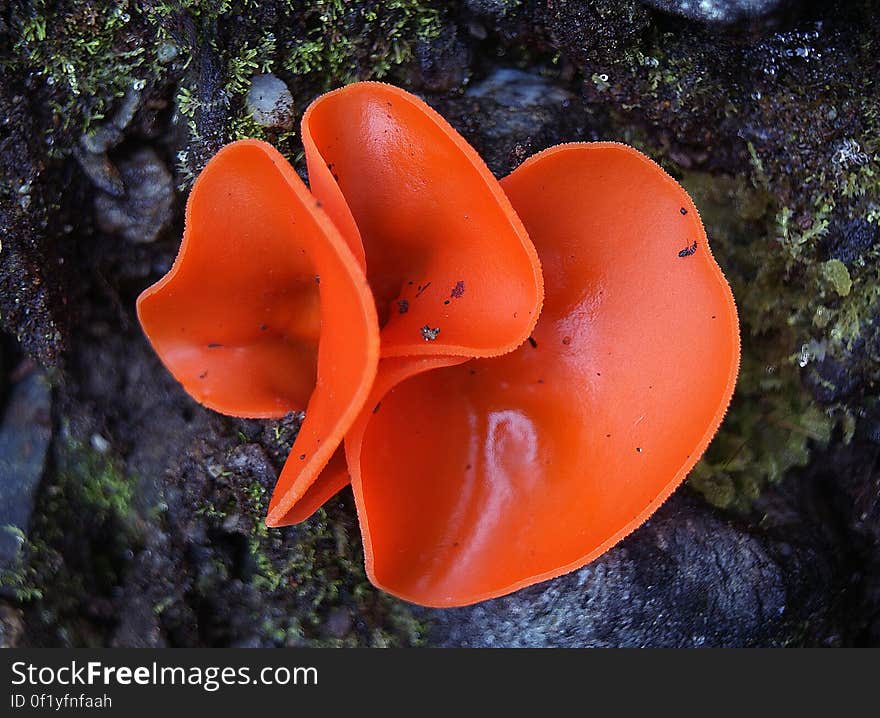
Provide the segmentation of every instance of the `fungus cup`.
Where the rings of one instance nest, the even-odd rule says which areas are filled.
[[[312,192],[318,197],[357,255],[363,257],[382,326],[381,349],[382,357],[430,355],[477,357],[497,356],[512,350],[524,341],[537,320],[541,305],[543,278],[535,249],[504,191],[476,152],[439,114],[413,95],[386,84],[369,82],[353,84],[320,97],[305,111],[301,127]]]
[[[436,113],[410,94],[380,83],[357,83],[318,98],[304,114],[302,127],[311,191],[272,147],[256,141],[233,142],[210,161],[190,194],[183,245],[171,271],[137,300],[141,324],[163,362],[191,395],[210,408],[238,416],[273,417],[306,406],[306,416],[269,504],[268,526],[301,522],[351,479],[364,540],[368,576],[376,586],[418,604],[447,607],[482,601],[575,569],[596,557],[645,520],[691,470],[717,430],[730,400],[738,371],[739,339],[734,298],[709,249],[698,213],[684,190],[651,160],[627,146],[605,143],[560,145],[531,158],[499,184],[473,149]]]
[[[362,406],[373,383],[379,355],[378,325],[371,294],[362,270],[342,237],[285,159],[268,144],[248,139],[225,147],[209,162],[192,189],[187,206],[184,240],[170,273],[140,295],[137,306],[140,323],[165,366],[197,401],[224,414],[248,417],[279,417],[305,407],[306,414],[289,461],[295,461],[303,482],[301,495],[327,463]]]
[[[444,607],[464,605],[492,598],[575,569],[595,558],[643,522],[664,501],[695,464],[719,426],[731,398],[738,369],[739,333],[733,296],[709,249],[699,216],[688,195],[661,168],[630,147],[615,144],[561,145],[531,158],[501,183],[538,248],[545,273],[546,296],[542,315],[529,341],[508,355],[409,376],[382,368],[368,404],[381,401],[379,411],[361,415],[345,441],[365,547],[368,574],[375,585],[417,604]]]

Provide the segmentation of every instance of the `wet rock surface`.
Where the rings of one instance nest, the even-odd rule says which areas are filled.
[[[101,191],[95,196],[95,211],[97,224],[102,231],[122,238],[133,243],[149,243],[155,241],[171,222],[173,215],[174,189],[172,176],[157,153],[150,148],[144,148],[117,162],[116,166],[121,193]]]
[[[672,13],[695,20],[708,22],[731,23],[742,19],[760,17],[772,12],[787,4],[786,0],[644,0],[646,4],[666,12]]]
[[[842,641],[833,633],[838,607],[815,599],[816,593],[832,595],[845,589],[845,566],[828,552],[831,542],[823,538],[821,526],[795,525],[780,535],[753,531],[713,510],[684,490],[672,497],[646,525],[592,564],[567,576],[473,607],[431,613],[431,640],[443,646],[468,647],[514,646],[519,647],[574,647],[653,646],[676,647],[783,645],[793,642],[796,631],[805,630],[798,640]]]
[[[429,95],[428,98],[470,142],[480,149],[482,157],[497,176],[505,176],[530,155],[556,143],[561,134],[573,137],[582,137],[585,131],[583,108],[575,95],[537,72],[528,72],[508,67],[494,69],[484,80],[473,84],[459,97]]]
[[[0,568],[4,569],[14,565],[19,558],[19,551],[29,528],[36,492],[44,471],[51,438],[51,405],[50,388],[46,377],[39,371],[25,365],[20,370],[21,374],[12,386],[0,426]]]
[[[878,199],[880,30],[871,21],[877,3],[521,1],[467,0],[440,11],[426,3],[347,2],[341,14],[324,17],[320,3],[229,3],[157,17],[135,9],[126,22],[107,25],[65,0],[66,14],[45,18],[46,36],[40,41],[30,14],[1,13],[0,136],[0,320],[4,331],[0,413],[9,417],[25,379],[13,375],[21,353],[53,371],[48,424],[27,424],[49,446],[42,467],[38,451],[16,475],[35,495],[27,529],[16,564],[3,568],[0,637],[3,645],[229,646],[366,645],[860,645],[880,643],[880,348]],[[696,199],[717,257],[734,286],[743,327],[743,364],[739,389],[722,431],[686,485],[645,526],[581,571],[475,607],[446,611],[418,610],[371,588],[364,574],[356,516],[347,490],[302,526],[269,531],[262,524],[268,497],[303,416],[260,422],[222,417],[192,403],[161,366],[138,328],[133,306],[138,293],[170,268],[179,243],[186,190],[211,154],[226,141],[252,135],[274,142],[302,171],[301,148],[291,126],[316,94],[351,79],[386,79],[419,92],[474,144],[495,174],[505,175],[531,154],[560,141],[627,141],[655,157]],[[269,77],[285,109],[285,121],[254,122],[249,91]]]

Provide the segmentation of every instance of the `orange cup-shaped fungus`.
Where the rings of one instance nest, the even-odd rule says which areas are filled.
[[[307,410],[290,460],[305,477],[303,492],[330,459],[360,409],[373,384],[379,355],[378,325],[371,293],[360,265],[339,232],[284,158],[268,144],[248,139],[226,146],[209,162],[194,185],[187,204],[184,240],[171,272],[141,294],[136,308],[144,331],[167,368],[194,399],[222,413],[247,417],[279,417],[293,410]]]
[[[364,539],[368,575],[378,587],[424,606],[457,606],[488,599],[577,568],[593,559],[643,522],[683,479],[713,438],[731,398],[738,370],[739,336],[733,296],[710,252],[698,213],[684,190],[655,164],[632,148],[608,143],[562,145],[535,156],[499,184],[475,152],[436,112],[408,93],[379,83],[357,83],[318,98],[305,112],[302,127],[311,191],[271,146],[251,140],[231,144],[209,161],[189,196],[183,245],[171,271],[137,300],[140,323],[165,365],[195,399],[213,409],[237,416],[274,417],[305,408],[306,417],[270,501],[267,525],[276,526],[303,520],[351,479]]]
[[[368,405],[345,441],[365,546],[368,574],[375,585],[415,603],[444,607],[476,603],[573,570],[595,558],[643,522],[665,500],[695,464],[719,426],[734,389],[739,359],[738,321],[731,291],[710,252],[698,213],[684,190],[653,162],[631,148],[615,144],[562,145],[531,158],[501,183],[537,247],[545,273],[546,296],[541,317],[528,341],[511,354],[411,375],[404,361],[396,368],[383,361]]]
[[[360,246],[382,326],[382,356],[441,355],[483,357],[507,353],[525,340],[537,320],[542,300],[542,276],[536,252],[521,222],[499,184],[474,149],[435,111],[416,97],[390,85],[369,82],[353,84],[320,97],[307,110],[301,123],[311,187],[357,254]]]
[[[357,83],[317,99],[303,117],[303,138],[310,171],[311,193],[280,154],[267,144],[251,140],[230,144],[209,162],[190,193],[184,243],[170,273],[138,298],[141,324],[163,362],[193,397],[212,409],[237,416],[274,417],[305,407],[307,415],[271,498],[267,523],[276,526],[301,521],[349,481],[340,443],[372,386],[379,355],[447,357],[433,364],[453,364],[464,358],[500,355],[521,344],[536,322],[543,297],[541,270],[535,249],[503,190],[474,150],[435,112],[411,94],[381,83]],[[380,346],[376,301],[379,307],[382,329]]]
[[[379,313],[382,356],[447,357],[444,364],[457,363],[460,357],[485,357],[503,354],[523,343],[537,320],[543,297],[542,275],[536,251],[504,191],[474,149],[438,114],[417,97],[389,85],[370,82],[353,84],[318,98],[304,113],[302,131],[311,189],[365,269]],[[267,523],[272,527],[301,521],[349,481],[341,455],[316,479],[288,460],[270,502]]]

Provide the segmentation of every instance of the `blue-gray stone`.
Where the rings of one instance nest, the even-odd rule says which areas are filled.
[[[48,383],[41,372],[33,371],[13,385],[0,428],[0,568],[6,568],[15,562],[30,522],[36,492],[43,473],[51,436],[51,423],[50,419],[51,395]]]

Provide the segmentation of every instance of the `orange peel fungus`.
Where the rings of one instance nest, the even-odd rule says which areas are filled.
[[[206,165],[189,196],[183,245],[171,271],[137,300],[140,322],[163,363],[194,399],[215,410],[236,416],[275,417],[304,408],[305,418],[270,501],[267,525],[301,522],[351,480],[362,530],[367,572],[374,585],[417,604],[447,608],[486,600],[578,568],[599,555],[648,518],[692,469],[719,426],[734,390],[739,360],[738,322],[732,294],[712,255],[697,210],[683,189],[657,165],[633,148],[611,143],[558,145],[533,157],[499,183],[467,142],[424,102],[397,88],[377,83],[356,83],[318,98],[306,111],[301,125],[311,189],[270,145],[249,139],[226,146]]]
[[[370,579],[385,590],[422,605],[457,606],[492,598],[583,566],[643,522],[687,475],[717,430],[732,394],[738,369],[739,339],[733,296],[709,250],[698,214],[685,192],[653,162],[622,144],[561,145],[533,157],[502,182],[537,247],[546,275],[546,296],[541,317],[529,340],[507,356],[470,362],[375,386],[371,403],[383,394],[378,411],[360,418],[346,442]]]
[[[208,164],[193,186],[187,206],[184,238],[178,257],[168,274],[141,294],[136,305],[141,325],[163,363],[195,400],[225,414],[247,417],[280,417],[294,410],[307,410],[288,463],[311,481],[303,482],[302,495],[330,460],[372,388],[379,357],[379,332],[374,303],[363,271],[341,235],[285,159],[267,143],[247,140],[225,146]]]

